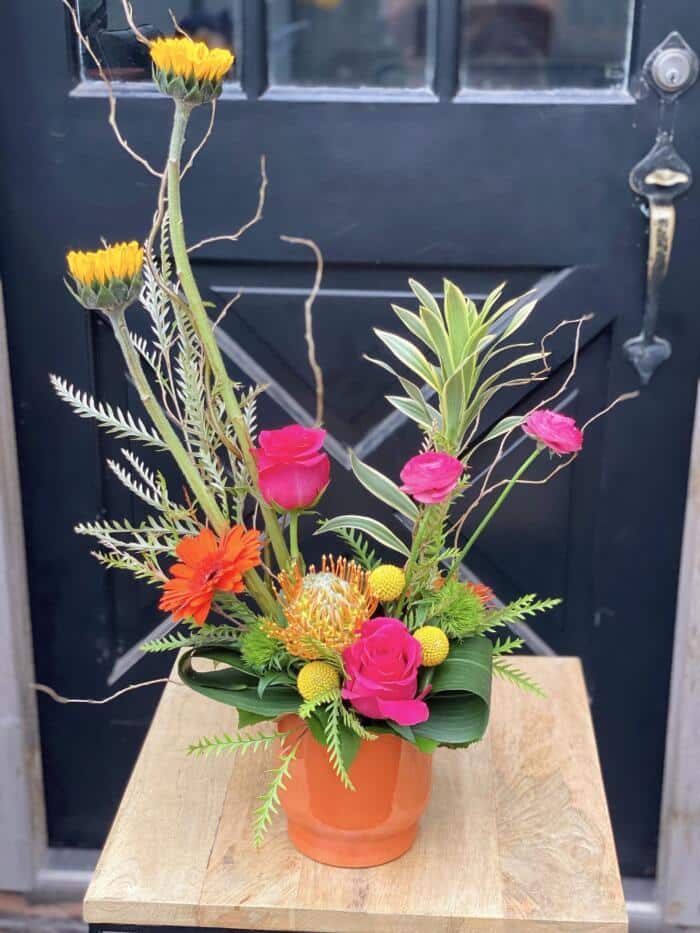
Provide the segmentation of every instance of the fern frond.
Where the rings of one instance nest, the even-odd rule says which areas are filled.
[[[354,710],[347,708],[342,702],[339,706],[342,719],[346,727],[360,738],[367,741],[375,741],[378,737],[378,734],[369,732],[361,723]]]
[[[315,697],[300,704],[297,712],[301,719],[308,719],[315,710],[324,705],[340,699],[340,690],[336,688],[318,695]]]
[[[140,335],[132,331],[128,331],[129,340],[142,358],[155,373],[159,373],[159,365],[158,356],[156,352],[150,349],[148,341]]]
[[[341,654],[339,652],[329,648],[325,643],[311,636],[303,636],[300,640],[304,647],[314,652],[319,660],[323,660],[335,669],[340,673],[344,673],[344,667]]]
[[[253,751],[270,747],[277,740],[285,737],[289,733],[257,734],[244,735],[240,734],[232,736],[225,733],[220,736],[203,737],[197,742],[188,746],[187,754],[198,757],[214,754],[218,756],[222,752],[238,752],[243,756],[249,749]]]
[[[492,656],[497,657],[503,655],[511,654],[515,651],[521,648],[524,644],[524,640],[520,638],[507,637],[503,639],[499,638],[498,637],[492,646]]]
[[[244,602],[231,593],[220,592],[215,595],[215,601],[218,607],[228,615],[248,626],[256,626],[260,620],[257,614]]]
[[[265,793],[257,798],[262,803],[253,811],[253,822],[254,844],[257,849],[261,845],[274,815],[279,811],[279,792],[285,788],[285,781],[289,776],[289,771],[292,763],[296,756],[301,741],[301,737],[290,750],[281,754],[279,766],[275,769],[268,771],[272,776],[270,783]]]
[[[336,534],[346,543],[353,553],[355,561],[365,570],[370,571],[381,563],[375,552],[371,547],[365,536],[360,532],[342,528],[336,530]]]
[[[162,450],[168,449],[155,430],[146,426],[140,418],[136,419],[128,412],[124,413],[119,407],[113,407],[109,403],[97,402],[86,392],[77,389],[64,378],[51,374],[50,381],[58,396],[69,405],[81,418],[93,418],[109,433],[121,438],[128,438]]]
[[[236,643],[241,635],[236,627],[224,625],[220,626],[205,625],[188,634],[180,631],[170,633],[162,637],[143,643],[139,649],[145,653],[162,653],[167,651],[178,650],[187,647],[202,647],[214,645],[228,645]]]
[[[341,722],[342,716],[340,709],[342,702],[339,693],[330,704],[327,710],[327,717],[324,731],[326,739],[329,760],[333,769],[345,787],[350,790],[355,790],[342,758]]]
[[[532,617],[539,613],[547,611],[561,604],[561,598],[547,598],[538,600],[536,594],[527,594],[520,597],[501,609],[492,611],[487,614],[483,631],[492,631],[495,627],[524,621],[527,617]]]
[[[140,559],[133,554],[116,548],[105,551],[92,551],[91,553],[100,564],[110,569],[120,569],[129,571],[138,579],[143,579],[150,583],[161,585],[167,578],[155,560],[146,558]]]
[[[547,696],[542,688],[524,672],[514,667],[510,663],[500,660],[494,660],[492,667],[494,673],[504,679],[516,685],[526,691],[541,697]]]

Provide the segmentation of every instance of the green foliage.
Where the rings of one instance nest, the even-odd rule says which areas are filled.
[[[414,502],[391,480],[380,472],[359,460],[351,450],[350,455],[351,467],[357,479],[371,494],[386,504],[393,510],[402,514],[412,522],[416,521],[418,517],[418,509]]]
[[[350,709],[341,703],[339,707],[342,719],[344,724],[347,728],[361,739],[367,741],[375,741],[378,736],[374,733],[370,732],[363,726],[354,710]]]
[[[430,713],[428,720],[412,727],[413,736],[426,738],[443,745],[455,747],[468,745],[482,738],[488,724],[491,686],[491,641],[486,637],[478,636],[450,644],[450,651],[446,660],[434,670],[431,684],[432,688],[426,700]]]
[[[481,310],[450,281],[445,281],[443,308],[419,282],[408,281],[419,303],[418,313],[393,305],[393,310],[403,325],[424,347],[428,355],[409,339],[383,330],[375,330],[376,334],[393,355],[419,379],[418,383],[397,375],[407,396],[391,396],[388,401],[425,430],[436,448],[455,454],[462,450],[467,435],[494,394],[506,386],[531,382],[539,377],[533,372],[514,377],[512,371],[534,363],[542,364],[546,358],[541,350],[522,354],[523,344],[508,343],[510,339],[526,322],[537,304],[525,295],[498,306],[503,285],[487,296]],[[428,406],[419,384],[424,382],[436,392],[438,410]],[[513,357],[495,372],[485,370],[498,354],[515,353]],[[379,361],[373,361],[392,371],[391,367]]]
[[[478,596],[460,581],[449,578],[441,588],[431,593],[418,602],[417,607],[419,611],[417,617],[420,625],[430,624],[439,627],[451,638],[461,639],[473,635],[480,634],[484,628],[484,621],[487,617],[487,611]]]
[[[311,636],[306,636],[301,639],[302,644],[309,649],[314,651],[318,659],[326,662],[341,674],[344,674],[344,667],[341,654],[337,651],[330,648],[321,641]]]
[[[361,533],[352,531],[350,528],[336,528],[335,532],[348,546],[351,550],[355,561],[365,570],[370,571],[380,564],[381,560],[377,556],[375,551],[370,549],[370,545],[366,538]]]
[[[350,529],[358,531],[373,538],[385,547],[398,553],[405,557],[409,557],[410,553],[407,547],[394,533],[378,520],[369,517],[354,515],[343,515],[321,522],[319,527],[315,533],[316,535],[332,531],[338,533],[344,529]]]
[[[235,627],[227,625],[205,625],[201,626],[192,626],[188,634],[181,631],[172,632],[162,637],[144,643],[140,646],[140,650],[146,653],[160,653],[175,650],[179,650],[185,647],[203,647],[222,644],[230,645],[236,643],[240,636],[240,630]]]
[[[119,437],[138,441],[146,445],[164,450],[168,449],[155,430],[146,426],[140,418],[136,419],[128,412],[124,413],[119,407],[114,407],[107,403],[97,402],[86,392],[76,389],[63,378],[52,374],[50,378],[51,384],[60,398],[72,407],[79,417],[93,419],[109,433]]]
[[[350,790],[355,790],[348,772],[351,762],[358,750],[360,738],[355,733],[344,727],[343,718],[341,711],[343,705],[339,694],[326,707],[327,716],[324,729],[329,759],[332,767],[344,786]]]
[[[289,656],[279,643],[267,634],[262,628],[257,619],[255,624],[251,625],[242,636],[240,642],[240,650],[242,658],[247,665],[258,672],[283,669]]]
[[[259,616],[244,602],[234,594],[220,591],[216,593],[214,601],[217,608],[226,615],[249,627],[256,626],[260,621]]]
[[[188,746],[187,754],[198,757],[214,754],[218,755],[222,752],[239,752],[243,755],[250,750],[256,750],[270,747],[276,740],[286,737],[289,733],[258,734],[246,735],[238,734],[234,736],[225,733],[221,736],[203,737],[197,742]]]
[[[486,616],[487,624],[481,631],[491,631],[500,626],[524,621],[527,617],[532,617],[539,613],[547,611],[561,604],[562,600],[558,598],[537,599],[536,594],[527,594],[520,597],[501,609],[489,611]]]
[[[522,671],[514,667],[508,662],[496,659],[493,663],[493,673],[526,691],[541,697],[546,695],[540,686],[526,674]]]
[[[494,657],[510,654],[519,649],[524,645],[523,639],[508,636],[502,639],[501,638],[497,638],[492,647],[492,653]]]
[[[324,692],[309,700],[303,702],[298,709],[298,715],[303,719],[307,719],[322,706],[334,702],[340,698],[340,692],[338,688]]]
[[[288,751],[281,754],[278,767],[267,772],[272,776],[266,792],[259,796],[260,804],[253,812],[253,824],[254,844],[256,848],[261,845],[274,816],[279,811],[279,792],[285,788],[285,782],[288,778],[291,765],[297,754],[301,738]]]

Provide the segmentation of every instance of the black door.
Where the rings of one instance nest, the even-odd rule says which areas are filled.
[[[329,515],[369,508],[347,470],[346,445],[393,477],[415,449],[417,433],[382,401],[392,379],[360,358],[382,353],[370,326],[394,327],[389,303],[410,304],[409,275],[440,293],[443,275],[477,298],[505,278],[511,294],[536,286],[542,297],[527,338],[538,339],[562,319],[588,314],[575,378],[558,401],[581,422],[641,381],[623,354],[623,343],[641,328],[647,247],[646,220],[628,184],[629,170],[649,151],[658,130],[658,98],[638,81],[645,56],[674,29],[700,49],[700,17],[692,4],[581,0],[511,3],[474,0],[189,0],[143,0],[135,3],[137,20],[149,34],[170,30],[169,5],[189,32],[235,47],[240,63],[219,104],[216,131],[187,180],[184,194],[189,241],[236,228],[256,210],[260,156],[265,153],[270,183],[262,221],[237,242],[207,246],[195,253],[200,280],[219,304],[241,290],[221,329],[232,371],[272,385],[259,419],[270,426],[306,418],[313,410],[313,389],[301,333],[303,300],[315,274],[309,250],[279,240],[281,234],[311,237],[323,248],[327,269],[316,307],[317,354],[325,371],[334,483],[324,502]],[[5,10],[5,61],[13,61],[14,80],[3,82],[2,261],[21,463],[38,677],[68,695],[102,696],[115,661],[158,623],[154,592],[123,577],[104,575],[70,527],[97,514],[128,515],[134,506],[104,463],[116,445],[51,397],[46,374],[54,371],[116,405],[132,401],[117,352],[100,321],[76,308],[60,284],[66,248],[145,235],[152,211],[157,182],[116,145],[106,124],[106,101],[89,62],[82,62],[60,1],[26,0]],[[623,872],[637,876],[654,870],[672,628],[700,325],[691,300],[698,286],[692,239],[700,219],[696,189],[680,202],[673,256],[661,303],[660,329],[674,350],[639,397],[590,427],[583,455],[547,488],[519,488],[471,556],[471,569],[504,598],[532,590],[566,597],[562,610],[537,628],[549,648],[584,660]],[[41,723],[51,841],[54,845],[99,846],[156,700],[155,692],[140,691],[104,708],[60,707],[41,700]],[[128,142],[158,165],[163,159],[171,108],[148,84],[144,51],[125,34],[118,0],[78,0],[84,26],[117,82],[118,116]],[[697,86],[677,102],[675,145],[691,167],[700,161]],[[572,328],[552,338],[552,380],[537,390],[544,398],[563,380],[571,363]],[[491,412],[491,419],[536,403],[537,395],[525,390]],[[143,661],[129,676],[143,680],[168,668],[164,659]],[[192,144],[206,128],[207,113],[200,112],[190,132]]]

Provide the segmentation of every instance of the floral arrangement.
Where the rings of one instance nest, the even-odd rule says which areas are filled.
[[[78,525],[76,531],[97,539],[96,558],[106,567],[124,569],[162,590],[160,606],[180,628],[143,646],[146,652],[179,650],[179,676],[191,689],[237,709],[239,732],[199,739],[188,750],[193,754],[266,748],[279,740],[280,732],[258,727],[293,712],[326,750],[340,782],[352,789],[351,768],[360,745],[390,732],[428,754],[439,746],[464,747],[481,739],[487,726],[492,673],[534,692],[540,689],[506,658],[523,644],[506,627],[556,606],[560,600],[527,594],[505,606],[497,605],[490,588],[461,581],[460,566],[506,497],[540,456],[565,457],[552,472],[569,463],[582,447],[583,433],[570,418],[545,408],[506,418],[478,439],[479,419],[495,393],[547,376],[545,344],[533,347],[513,340],[536,306],[530,295],[502,302],[503,284],[491,292],[479,308],[448,280],[441,305],[421,284],[411,280],[417,310],[394,307],[403,335],[376,330],[377,337],[402,368],[401,374],[384,361],[373,360],[395,376],[403,392],[386,400],[416,424],[422,437],[396,480],[350,455],[356,481],[406,521],[400,534],[368,515],[319,516],[320,501],[332,478],[320,413],[317,424],[256,430],[256,399],[263,388],[235,383],[226,370],[210,318],[192,273],[180,202],[183,145],[190,112],[198,105],[214,103],[234,57],[181,36],[149,43],[155,84],[175,101],[172,133],[153,226],[145,239],[67,255],[68,286],[80,305],[100,312],[110,324],[150,424],[138,416],[97,401],[53,375],[56,393],[82,417],[94,418],[107,432],[173,458],[185,484],[181,496],[167,486],[163,475],[125,445],[122,462],[109,461],[114,474],[153,511],[142,524],[107,520]],[[255,840],[260,842],[275,810],[299,742],[285,746],[255,814]],[[511,479],[490,483],[508,438],[517,430],[529,436],[531,449]],[[338,536],[318,567],[306,565],[297,534],[300,522],[317,523],[314,533]],[[477,495],[469,479],[474,451],[490,443],[497,447],[485,483]],[[127,312],[149,318],[152,336],[147,340],[129,330]],[[473,529],[470,515],[489,496],[491,505]]]

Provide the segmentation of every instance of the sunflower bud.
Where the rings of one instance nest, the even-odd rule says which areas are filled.
[[[135,241],[127,243],[118,243],[93,252],[71,251],[66,255],[68,270],[73,280],[74,288],[69,288],[76,299],[87,309],[94,309],[108,312],[125,308],[138,296],[142,285],[143,248]]]
[[[233,65],[234,55],[227,49],[210,49],[202,42],[197,42],[187,37],[156,39],[150,49],[154,82],[162,92],[176,99],[195,105],[208,102],[220,95],[224,77]]]

